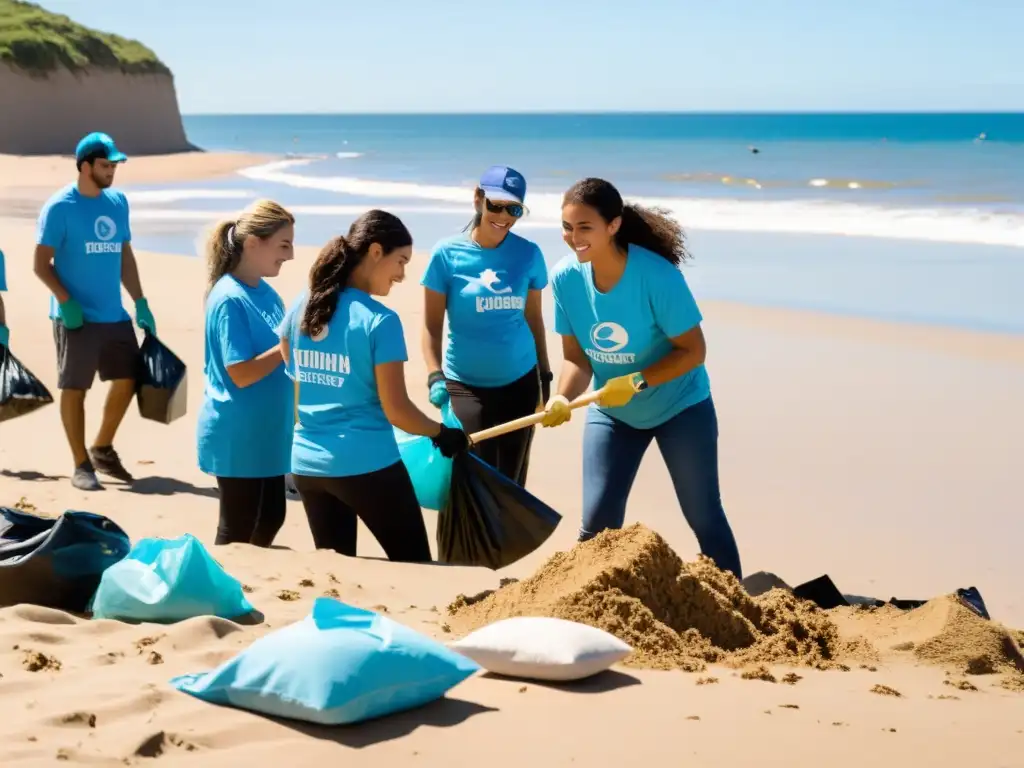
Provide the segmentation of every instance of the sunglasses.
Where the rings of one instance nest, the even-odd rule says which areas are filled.
[[[524,213],[524,205],[516,203],[497,203],[485,198],[485,204],[488,211],[495,214],[504,212],[514,218],[520,218]]]

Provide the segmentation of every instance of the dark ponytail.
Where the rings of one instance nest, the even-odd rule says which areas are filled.
[[[404,224],[397,216],[382,210],[374,209],[363,214],[352,223],[346,236],[335,236],[320,251],[310,271],[309,280],[309,294],[300,327],[302,333],[311,337],[319,335],[332,319],[342,292],[347,285],[352,274],[366,255],[372,244],[378,243],[385,256],[397,249],[412,245],[412,238]]]
[[[616,245],[623,250],[627,250],[630,244],[642,247],[677,265],[691,257],[686,248],[685,234],[681,226],[667,210],[653,207],[649,208],[635,204],[625,204],[619,192],[610,182],[596,178],[586,178],[576,183],[564,194],[562,205],[579,204],[595,209],[605,222],[609,222],[621,216],[621,224],[615,236]]]

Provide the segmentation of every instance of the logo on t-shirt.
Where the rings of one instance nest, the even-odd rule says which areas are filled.
[[[477,276],[455,275],[467,282],[466,292],[480,294],[486,292],[492,295],[476,295],[475,300],[476,312],[484,312],[496,310],[523,310],[525,306],[525,301],[522,297],[511,295],[513,288],[507,285],[502,286],[504,271],[497,271],[487,268]]]
[[[94,234],[98,241],[90,241],[85,243],[85,250],[87,254],[122,253],[122,242],[111,242],[117,235],[117,227],[113,219],[105,215],[101,215],[94,221]]]
[[[633,364],[635,360],[635,353],[620,351],[629,345],[629,334],[623,326],[614,322],[606,321],[595,324],[591,329],[590,336],[590,347],[585,349],[585,353],[594,361],[603,363],[620,364]]]
[[[314,350],[295,349],[293,355],[296,371],[297,382],[340,388],[345,382],[344,376],[351,373],[350,361],[348,356],[337,353],[322,352]]]

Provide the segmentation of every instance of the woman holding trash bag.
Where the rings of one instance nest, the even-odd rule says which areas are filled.
[[[464,233],[441,241],[435,247],[423,277],[425,303],[422,351],[430,373],[427,382],[431,403],[440,408],[448,401],[464,428],[472,433],[534,413],[549,397],[552,378],[547,354],[541,296],[549,280],[543,255],[536,244],[510,231],[524,212],[526,179],[511,167],[493,166],[484,173],[474,194],[475,217]],[[521,486],[525,486],[533,427],[483,442],[472,449],[477,455]],[[442,364],[442,331],[446,312],[449,320],[448,343]]]
[[[428,436],[446,458],[467,449],[468,439],[464,431],[432,421],[409,400],[403,371],[407,353],[399,315],[372,297],[388,295],[393,285],[403,280],[412,251],[412,238],[404,224],[394,214],[372,209],[353,221],[346,235],[335,237],[324,246],[310,271],[309,287],[292,305],[281,328],[281,348],[297,390],[297,419],[292,446],[292,472],[306,511],[315,546],[350,556],[356,555],[357,518],[363,520],[390,560],[420,562],[432,560],[423,518],[410,477],[400,457],[393,426],[411,434]]]
[[[563,238],[573,251],[552,270],[556,332],[562,336],[564,361],[555,394],[546,405],[544,427],[555,426],[570,420],[569,401],[581,395],[593,379],[595,389],[604,391],[595,408],[589,409],[584,432],[583,518],[578,540],[585,541],[605,529],[623,526],[628,495],[644,454],[652,440],[656,441],[668,468],[681,508],[704,554],[742,579],[740,555],[720,498],[717,449],[718,425],[705,362],[706,346],[700,324],[703,317],[678,266],[687,256],[682,228],[663,212],[625,203],[617,189],[604,179],[588,178],[573,185],[562,198]]]
[[[241,542],[269,548],[286,517],[285,475],[289,471],[294,411],[294,388],[284,369],[277,332],[286,310],[278,293],[263,279],[277,276],[284,263],[293,259],[294,218],[287,210],[271,200],[258,200],[233,220],[222,221],[213,229],[206,247],[210,286],[206,301],[204,400],[198,418],[198,457],[201,470],[216,477],[220,493],[220,515],[215,544]]]

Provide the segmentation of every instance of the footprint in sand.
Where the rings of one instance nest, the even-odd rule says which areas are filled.
[[[801,675],[791,672],[783,676],[781,681],[785,684],[792,685],[796,684],[803,679]]]
[[[95,714],[86,712],[74,712],[61,716],[58,723],[62,725],[79,726],[84,726],[90,728],[95,728],[97,719]]]
[[[308,578],[304,578],[299,582],[299,586],[303,588],[311,588],[316,586],[313,580]]]
[[[710,676],[712,677],[702,677],[697,679],[696,684],[699,686],[713,684],[717,684],[720,680],[716,677]]]
[[[877,684],[870,689],[870,692],[880,695],[884,695],[898,698],[904,695],[895,689],[885,685]]]
[[[952,687],[962,691],[978,691],[978,689],[972,682],[965,680],[958,680],[954,681],[948,679],[943,681],[944,685]]]
[[[139,654],[143,654],[148,647],[155,645],[161,639],[166,636],[162,634],[160,635],[144,637],[134,643],[135,646]]]
[[[132,756],[140,758],[157,758],[172,750],[192,752],[200,749],[197,745],[188,741],[177,734],[159,731],[144,740],[135,750]]]
[[[744,671],[741,675],[741,678],[745,680],[759,680],[776,684],[777,680],[767,667],[760,665],[753,669]]]
[[[146,660],[148,664],[153,665],[163,664],[164,660],[161,654],[155,651],[151,651],[148,656]]]
[[[278,599],[285,601],[296,601],[300,599],[301,595],[297,592],[293,590],[286,590],[280,590],[277,594]]]
[[[323,596],[336,599],[340,598],[340,594],[338,590],[334,588],[330,588],[324,591]]]
[[[62,666],[61,662],[56,658],[37,651],[25,650],[22,662],[23,668],[30,672],[47,671],[59,671]]]

